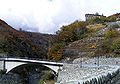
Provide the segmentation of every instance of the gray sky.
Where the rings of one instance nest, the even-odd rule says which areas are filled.
[[[54,33],[63,25],[65,25],[75,21],[76,20],[83,20],[85,19],[84,14],[89,13],[94,13],[98,12],[99,14],[103,14],[102,13],[107,16],[116,13],[120,13],[120,9],[119,0],[0,0],[0,18],[4,20],[9,24],[15,28],[17,29],[22,28],[23,30],[30,31],[45,33]]]

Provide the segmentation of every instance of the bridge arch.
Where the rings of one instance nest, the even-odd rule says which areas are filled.
[[[32,62],[31,64],[31,62],[27,62],[15,61],[5,61],[5,69],[7,69],[7,70],[6,74],[7,73],[11,71],[16,68],[20,67],[20,66],[24,65],[37,64],[41,66],[43,66],[50,69],[56,73],[58,73],[58,71],[60,68],[60,66],[56,66],[47,64],[37,63]]]
[[[5,73],[8,73],[14,69],[22,65],[26,64],[28,63],[20,62],[14,62],[6,61],[5,64],[5,69],[8,71]]]
[[[7,71],[7,73],[12,73],[10,72],[15,73],[22,74],[20,73],[24,71],[31,72],[33,70],[39,73],[46,70],[51,70],[56,76],[57,73],[52,69],[48,67],[41,64],[33,63],[25,63],[27,64],[22,64],[11,69],[12,70]]]

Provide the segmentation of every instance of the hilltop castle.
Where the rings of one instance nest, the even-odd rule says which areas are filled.
[[[97,18],[105,17],[107,17],[102,14],[103,15],[99,15],[99,13],[95,13],[97,14],[85,14],[86,21],[87,21],[94,18],[99,17]]]

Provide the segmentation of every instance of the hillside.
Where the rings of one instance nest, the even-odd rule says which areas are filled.
[[[62,26],[56,33],[56,35],[43,34],[34,32],[28,32],[20,30],[19,31],[13,28],[5,22],[1,20],[0,21],[0,53],[3,54],[10,56],[35,58],[44,58],[55,60],[60,60],[64,58],[70,57],[71,58],[83,57],[85,56],[90,57],[103,55],[107,55],[112,54],[112,56],[116,55],[119,56],[120,54],[119,48],[120,40],[119,35],[120,37],[120,22],[113,17],[112,16],[110,17],[99,18],[94,18],[89,21],[78,21],[78,20],[68,25]]]
[[[58,42],[57,40],[56,45],[53,45],[53,48],[51,52],[52,52],[51,57],[53,57],[53,59],[57,59],[61,57],[62,58],[72,58],[87,57],[104,56],[120,56],[120,21],[119,21],[113,18],[115,17],[111,17],[97,18],[97,17],[87,21],[76,21],[68,25],[64,26],[63,25],[57,33],[58,38]],[[55,53],[56,55],[53,54]],[[59,55],[62,54],[61,56]],[[58,58],[57,56],[58,54]]]
[[[41,58],[41,59],[45,58],[43,59],[47,58],[47,50],[49,45],[47,44],[51,43],[52,39],[54,36],[55,35],[51,35],[36,33],[21,31],[16,30],[9,25],[5,22],[2,20],[0,20],[0,53],[3,54],[13,57],[13,56],[18,57],[22,57],[37,58]]]
[[[115,25],[119,23],[116,22],[112,22],[110,23],[106,27],[104,26],[100,28],[96,31],[96,28],[95,30],[96,25],[95,25],[91,27],[91,25],[88,26],[92,28],[89,29],[94,29],[95,31],[94,31],[86,37],[82,39],[75,41],[71,43],[65,47],[64,52],[65,57],[69,57],[75,59],[73,58],[86,57],[102,56],[120,56],[119,50],[118,50],[120,47],[119,48],[120,43],[119,39],[120,33],[120,27],[114,28],[116,27]],[[114,46],[115,44],[116,49],[115,51]],[[117,49],[117,54],[116,52]],[[111,26],[113,27],[110,27]]]

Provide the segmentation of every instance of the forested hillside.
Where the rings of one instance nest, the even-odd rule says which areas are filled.
[[[20,31],[16,30],[9,25],[5,22],[2,20],[0,20],[0,53],[1,53],[10,57],[21,57],[36,58],[41,58],[41,59],[45,58],[43,59],[47,58],[48,44],[51,44],[52,38],[55,36],[51,35],[36,33],[28,32],[24,31]]]

